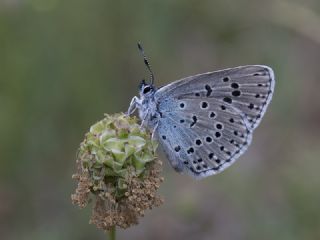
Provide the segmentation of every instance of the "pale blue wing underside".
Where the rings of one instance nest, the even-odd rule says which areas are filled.
[[[173,167],[180,172],[184,171],[198,178],[205,177],[220,172],[233,163],[247,148],[251,141],[251,133],[245,118],[236,109],[220,100],[210,99],[203,101],[199,99],[185,99],[174,102],[170,101],[172,106],[177,108],[177,111],[162,112],[162,117],[157,129],[158,138],[162,147]],[[206,109],[201,106],[204,102],[207,103]],[[180,108],[179,104],[184,104],[184,109]]]
[[[265,66],[255,65],[253,66],[246,66],[192,76],[175,82],[159,89],[155,94],[155,99],[158,104],[158,110],[161,114],[156,132],[160,143],[170,162],[177,171],[185,171],[191,175],[199,178],[204,177],[220,172],[233,163],[247,148],[251,141],[253,131],[258,125],[271,99],[274,86],[274,79],[272,70]]]
[[[274,76],[272,69],[266,66],[260,65],[249,65],[212,72],[197,75],[189,77],[176,81],[161,88],[155,93],[155,99],[160,103],[168,97],[178,99],[183,97],[188,98],[211,98],[220,99],[233,106],[246,116],[250,124],[250,128],[255,129],[260,122],[272,97],[275,83]]]

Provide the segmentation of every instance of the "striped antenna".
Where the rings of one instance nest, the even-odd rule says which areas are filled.
[[[144,65],[145,64],[147,68],[150,73],[151,83],[150,85],[153,85],[154,81],[154,75],[152,69],[151,71],[151,66],[144,52],[144,50],[140,42],[137,43],[138,47],[138,48],[140,52],[143,57],[144,61]]]

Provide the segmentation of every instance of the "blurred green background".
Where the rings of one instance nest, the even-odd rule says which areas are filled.
[[[76,151],[90,125],[103,118],[103,113],[114,113],[126,110],[132,97],[137,94],[140,80],[148,76],[136,46],[136,41],[142,41],[156,76],[156,84],[160,86],[177,79],[198,73],[247,64],[266,64],[274,68],[276,77],[275,95],[264,119],[254,135],[254,140],[248,151],[230,168],[221,174],[198,181],[174,172],[164,158],[164,169],[165,181],[160,190],[166,202],[162,207],[148,212],[139,225],[126,230],[118,230],[118,239],[279,239],[283,240],[320,239],[320,102],[319,98],[320,80],[320,4],[319,0],[291,1],[217,0],[213,1],[153,0],[121,1],[99,0],[0,0],[0,239],[40,239],[106,239],[104,233],[88,223],[91,208],[80,211],[70,203],[70,194],[75,190],[75,182],[70,177],[75,171]]]

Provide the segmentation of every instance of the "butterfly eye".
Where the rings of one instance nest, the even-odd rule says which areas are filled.
[[[143,94],[146,94],[151,91],[151,87],[148,86],[143,89]]]

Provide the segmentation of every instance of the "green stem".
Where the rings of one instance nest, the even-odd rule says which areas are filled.
[[[116,228],[114,225],[109,232],[108,234],[109,236],[109,240],[116,240]]]

